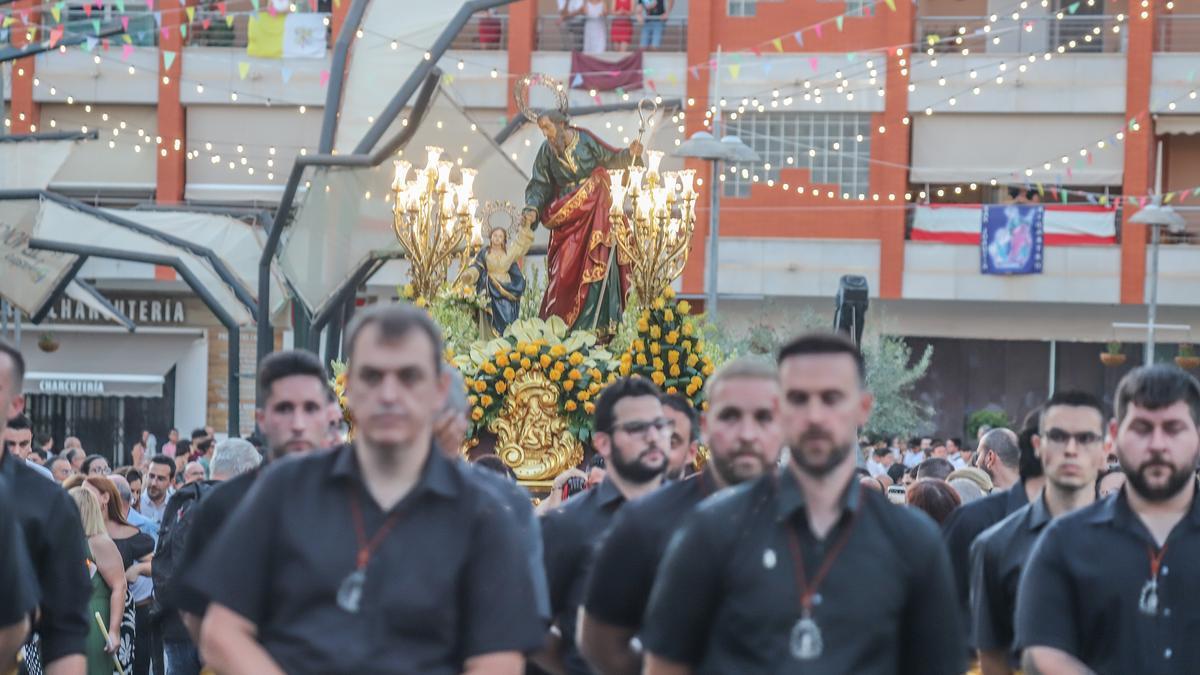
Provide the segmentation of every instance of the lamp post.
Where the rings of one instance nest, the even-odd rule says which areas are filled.
[[[1155,195],[1151,203],[1130,218],[1130,223],[1145,224],[1151,228],[1151,252],[1147,328],[1145,351],[1145,365],[1153,364],[1156,326],[1158,274],[1160,239],[1160,228],[1166,226],[1170,232],[1183,232],[1187,222],[1172,207],[1161,205],[1161,196]]]
[[[673,156],[690,157],[711,161],[712,179],[710,202],[711,206],[708,254],[708,269],[706,281],[706,313],[710,319],[715,319],[717,308],[719,231],[720,177],[722,162],[759,161],[759,155],[736,136],[725,136],[718,142],[712,133],[700,131],[679,146]]]
[[[405,250],[410,264],[410,274],[416,297],[431,301],[437,290],[446,284],[451,263],[458,259],[461,268],[467,262],[473,238],[477,238],[481,225],[477,215],[478,202],[472,193],[476,170],[461,168],[461,183],[451,184],[452,162],[441,160],[442,148],[427,145],[427,165],[408,180],[411,164],[405,160],[396,162],[395,178],[391,188],[395,199],[393,209],[393,228],[398,240]]]

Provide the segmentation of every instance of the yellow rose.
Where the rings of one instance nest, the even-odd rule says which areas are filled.
[[[703,381],[698,375],[694,375],[690,380],[690,384],[698,389],[703,386]]]
[[[664,322],[674,322],[675,318],[674,312],[670,309],[666,309],[664,313]]]
[[[599,379],[602,375],[601,371],[597,368],[591,368],[589,373],[593,379]]]
[[[503,376],[505,380],[512,381],[515,377],[515,371],[510,367],[504,369]]]
[[[576,398],[581,402],[585,402],[590,398],[590,394],[585,390],[581,390],[577,393]]]
[[[521,356],[518,351],[511,351],[508,355],[508,360],[513,363],[518,362]]]
[[[568,400],[564,405],[565,410],[569,412],[573,412],[573,411],[577,410],[577,406],[576,402],[572,400]]]
[[[561,372],[565,370],[566,366],[565,361],[556,361],[553,366],[553,370]]]
[[[676,387],[672,386],[666,389],[666,393],[671,395],[679,393]]]
[[[665,306],[665,302],[664,298],[660,297],[653,302],[653,308],[657,310],[662,310]]]
[[[677,363],[670,366],[669,372],[672,377],[678,377],[680,374],[680,368]]]
[[[507,389],[507,383],[503,381],[498,381],[495,385],[495,390],[497,394],[504,394]]]
[[[677,343],[679,338],[679,333],[676,331],[670,331],[667,335],[665,339],[667,343],[673,345]]]
[[[632,362],[633,357],[631,353],[627,352],[621,355],[620,360],[623,363]]]
[[[556,358],[560,357],[566,354],[566,349],[563,345],[559,344],[560,345],[554,345],[550,350],[550,355]]]
[[[705,344],[703,340],[698,340],[695,344],[695,351],[699,352],[703,352],[705,348]]]
[[[473,406],[477,403],[478,397],[474,395],[471,395],[467,397],[468,403]]]
[[[639,317],[640,320],[649,321],[651,315],[648,309],[643,309]]]
[[[552,381],[556,382],[561,380],[563,371],[560,369],[556,368],[549,371],[549,377]]]
[[[692,342],[689,340],[685,340],[680,344],[681,348],[685,351],[692,351]]]
[[[661,347],[660,343],[654,342],[656,343],[651,343],[650,348],[650,353],[653,355],[659,355],[661,352]]]
[[[497,366],[501,367],[505,367],[509,365],[509,360],[506,354],[502,352],[498,352],[495,356],[495,362]]]
[[[659,371],[663,370],[664,366],[663,361],[659,358],[654,358],[652,364],[655,370]]]
[[[715,369],[712,363],[706,363],[701,372],[706,376],[711,376]]]
[[[445,359],[452,362],[456,354],[453,348],[447,347],[445,351]]]
[[[562,382],[562,386],[565,391],[571,391],[574,387],[576,383],[572,380],[569,379]]]
[[[493,400],[491,396],[485,394],[481,396],[480,401],[481,405],[485,408],[491,406]]]
[[[411,284],[405,284],[402,288],[402,296],[406,299],[411,299],[415,294],[415,287]]]
[[[568,360],[571,366],[577,366],[581,364],[584,360],[584,356],[579,352],[575,352],[570,355]]]
[[[475,392],[481,393],[485,391],[487,387],[486,383],[482,381],[476,381],[474,385]]]
[[[527,344],[523,350],[525,354],[529,356],[534,356],[538,354],[539,349],[536,344]]]
[[[551,366],[552,361],[551,357],[547,354],[542,354],[539,358],[539,362],[542,368],[547,368]]]
[[[651,378],[654,383],[660,386],[664,383],[666,378],[664,374],[660,371],[656,371],[651,374]]]
[[[598,382],[592,382],[588,388],[589,393],[594,394],[598,393],[601,387]],[[597,378],[598,380],[598,375]]]
[[[527,358],[522,358],[520,361],[521,368],[527,371],[532,367],[532,362]]]
[[[643,340],[639,338],[632,341],[631,349],[636,352],[645,352],[645,344]]]
[[[697,390],[695,386],[689,383],[685,389],[687,396],[690,397],[694,396]]]
[[[420,297],[415,300],[413,304],[419,308],[423,308],[427,307],[427,302],[424,297]]]
[[[664,298],[668,299],[672,299],[675,297],[675,293],[672,287],[668,286],[664,289],[662,294]]]
[[[681,330],[683,335],[689,337],[693,334],[693,325],[689,322],[685,322],[682,326]]]
[[[647,359],[645,353],[639,353],[636,358],[636,361],[639,366],[643,366],[647,365]]]
[[[639,332],[643,333],[649,330],[649,322],[645,319],[639,319],[636,327]]]
[[[677,364],[679,360],[679,352],[672,350],[667,353],[667,357],[668,363],[673,364]]]
[[[691,308],[689,303],[686,300],[678,302],[677,309],[680,314],[685,315],[689,314]]]
[[[619,367],[619,371],[622,376],[628,376],[631,371],[631,364],[624,362],[622,362]]]
[[[661,337],[661,328],[657,325],[655,325],[650,328],[649,334],[651,338],[656,340]]]
[[[489,362],[485,362],[482,367],[484,372],[489,375],[495,375],[497,371],[496,367],[493,363]]]
[[[595,410],[595,404],[591,402],[587,402],[584,406],[584,411],[588,414],[594,414]]]
[[[471,416],[472,420],[477,422],[481,420],[484,415],[483,409],[479,407],[475,407],[472,409]]]
[[[699,360],[699,358],[696,354],[692,353],[693,354],[689,354],[686,360],[687,367],[695,367]]]
[[[610,384],[616,381],[617,377],[617,373],[610,373],[607,380],[607,383]],[[628,372],[624,374],[628,375]]]

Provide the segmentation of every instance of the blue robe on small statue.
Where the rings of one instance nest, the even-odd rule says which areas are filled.
[[[502,336],[509,325],[519,318],[521,298],[526,288],[526,280],[519,264],[532,244],[533,234],[527,227],[522,229],[511,249],[508,243],[508,232],[502,228],[494,228],[489,235],[489,246],[480,250],[473,259],[463,276],[463,283],[474,286],[476,293],[486,297],[487,303],[483,310],[484,318],[495,336]]]

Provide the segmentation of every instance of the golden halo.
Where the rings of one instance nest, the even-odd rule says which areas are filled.
[[[568,99],[566,89],[562,83],[550,76],[540,73],[531,73],[519,79],[514,90],[514,98],[520,111],[530,121],[536,124],[539,113],[530,107],[529,94],[531,88],[536,85],[548,88],[555,96],[557,110],[564,115],[568,115]]]

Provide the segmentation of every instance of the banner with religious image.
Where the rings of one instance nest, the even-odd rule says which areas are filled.
[[[1002,204],[998,205],[984,205],[982,209],[982,223],[980,241],[981,273],[996,275],[1042,274],[1044,243],[1044,206],[1031,204]]]

